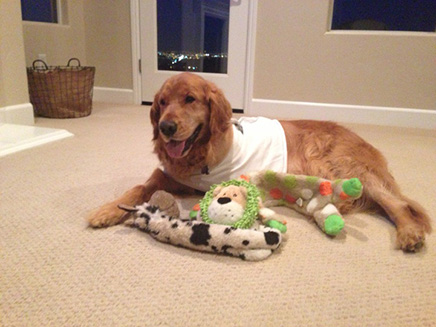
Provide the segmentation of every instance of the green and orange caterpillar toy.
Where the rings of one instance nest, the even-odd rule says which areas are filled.
[[[267,170],[250,174],[244,177],[258,187],[264,207],[287,206],[307,216],[312,216],[319,227],[328,235],[334,236],[340,233],[344,226],[344,222],[340,213],[335,204],[348,199],[357,199],[362,196],[363,186],[358,178],[345,179],[341,179],[333,181],[317,177],[301,175],[294,175]]]

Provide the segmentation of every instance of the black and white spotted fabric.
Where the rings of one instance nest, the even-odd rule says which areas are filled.
[[[160,211],[158,207],[146,203],[135,207],[137,211],[134,213],[134,217],[129,224],[146,232],[159,241],[195,250],[234,256],[245,260],[254,261],[262,260],[270,256],[274,250],[278,248],[282,241],[282,234],[277,230],[269,227],[261,226],[258,230],[234,228],[224,225],[210,224],[195,220],[187,220],[171,217]]]

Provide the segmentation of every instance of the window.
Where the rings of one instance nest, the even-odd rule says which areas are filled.
[[[333,9],[332,30],[374,30],[407,31],[435,32],[436,26],[436,0],[386,0],[382,1],[378,0],[335,0]]]
[[[230,4],[228,0],[216,0],[212,1],[202,0],[157,0],[158,57],[158,70],[191,71],[195,72],[216,73],[227,74],[227,67],[229,34],[229,16]]]
[[[58,4],[58,0],[21,0],[22,16],[23,21],[29,21],[51,23],[60,23],[59,20],[58,10],[59,8]]]

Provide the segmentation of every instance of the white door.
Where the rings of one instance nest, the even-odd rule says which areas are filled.
[[[245,0],[234,1],[228,0],[216,0],[212,1],[200,0],[159,0],[155,1],[144,0],[140,2],[140,19],[142,102],[152,102],[154,95],[166,79],[182,71],[188,71],[197,73],[218,85],[225,93],[233,108],[244,109],[244,99],[246,68],[249,1]]]

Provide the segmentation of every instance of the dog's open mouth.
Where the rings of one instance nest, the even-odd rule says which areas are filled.
[[[202,125],[200,124],[194,131],[192,135],[190,137],[183,141],[170,140],[166,145],[166,150],[169,156],[173,158],[179,158],[189,151],[201,131]]]

